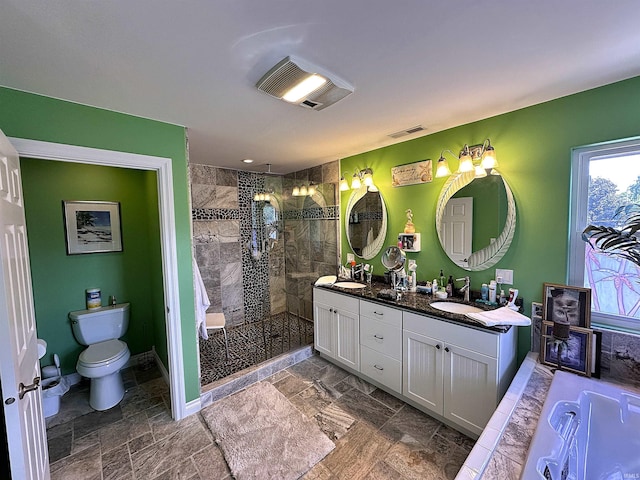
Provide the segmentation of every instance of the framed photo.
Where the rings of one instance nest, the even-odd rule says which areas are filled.
[[[594,330],[593,333],[592,343],[591,370],[591,376],[597,378],[601,378],[601,364],[602,336],[602,332]]]
[[[112,252],[119,252],[123,251],[120,216],[120,202],[90,201],[63,201],[63,208],[67,251],[67,255]]]
[[[591,289],[557,284],[544,283],[543,292],[543,319],[551,322],[556,321],[560,323],[568,323],[572,326],[584,328],[590,328],[591,298]]]
[[[570,327],[569,340],[563,343],[561,349],[560,363],[561,369],[587,376],[591,376],[591,361],[592,359],[591,346],[593,335],[593,330],[579,327]],[[543,332],[541,354],[543,363],[554,367],[558,367],[558,358],[559,342],[553,340],[552,336],[553,332],[553,322],[543,321]]]

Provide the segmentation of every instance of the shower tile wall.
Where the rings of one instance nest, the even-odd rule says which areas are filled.
[[[190,164],[191,179],[192,213],[195,255],[211,304],[209,311],[224,312],[229,325],[243,324],[244,320],[242,257],[240,239],[241,216],[238,198],[238,180],[236,171],[203,165]]]
[[[285,201],[285,251],[287,299],[290,311],[296,312],[308,319],[313,319],[312,296],[312,284],[320,276],[336,273],[339,257],[339,217],[340,213],[338,184],[339,180],[339,162],[335,161],[319,166],[289,174],[284,179],[284,192],[291,192],[294,186],[312,183],[318,186],[318,191],[314,196],[298,197],[286,196]]]
[[[211,304],[210,311],[224,311],[229,326],[260,320],[270,313],[280,313],[287,310],[312,319],[312,282],[319,276],[335,272],[338,261],[339,195],[337,188],[339,169],[337,161],[282,177],[224,169],[206,165],[190,164],[191,177],[192,213],[195,254]],[[253,255],[248,247],[252,239],[253,217],[256,206],[252,200],[255,192],[274,191],[279,218],[278,240],[270,250],[261,252],[261,256]],[[294,184],[318,184],[318,193],[312,197],[290,197]]]

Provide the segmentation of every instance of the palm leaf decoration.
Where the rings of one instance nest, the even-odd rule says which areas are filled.
[[[633,204],[619,207],[614,214],[614,218],[620,218],[625,217],[625,221],[623,227],[618,229],[612,227],[588,225],[582,233],[582,239],[594,248],[604,253],[620,257],[630,261],[640,266],[640,242],[636,235],[640,228],[640,204]]]

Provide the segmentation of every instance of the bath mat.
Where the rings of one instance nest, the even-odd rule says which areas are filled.
[[[271,384],[267,382],[260,382],[245,390],[220,400],[202,410],[201,413],[223,453],[231,471],[236,480],[260,479],[276,479],[280,480],[297,479],[327,455],[336,446],[319,428],[316,421],[305,416]]]

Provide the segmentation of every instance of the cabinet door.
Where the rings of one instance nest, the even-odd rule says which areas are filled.
[[[493,358],[462,347],[451,344],[446,344],[444,350],[444,417],[469,430],[480,435],[497,406],[497,360]]]
[[[334,308],[336,335],[335,340],[336,344],[334,358],[339,361],[355,370],[359,371],[360,361],[359,324],[359,315],[345,310]]]
[[[334,320],[334,312],[333,307],[319,302],[314,302],[314,341],[315,349],[331,357],[335,357],[334,328],[333,324]]]
[[[438,414],[443,415],[443,371],[442,356],[444,345],[442,341],[423,335],[405,330],[403,334],[404,349],[403,354],[403,394],[414,401]]]

